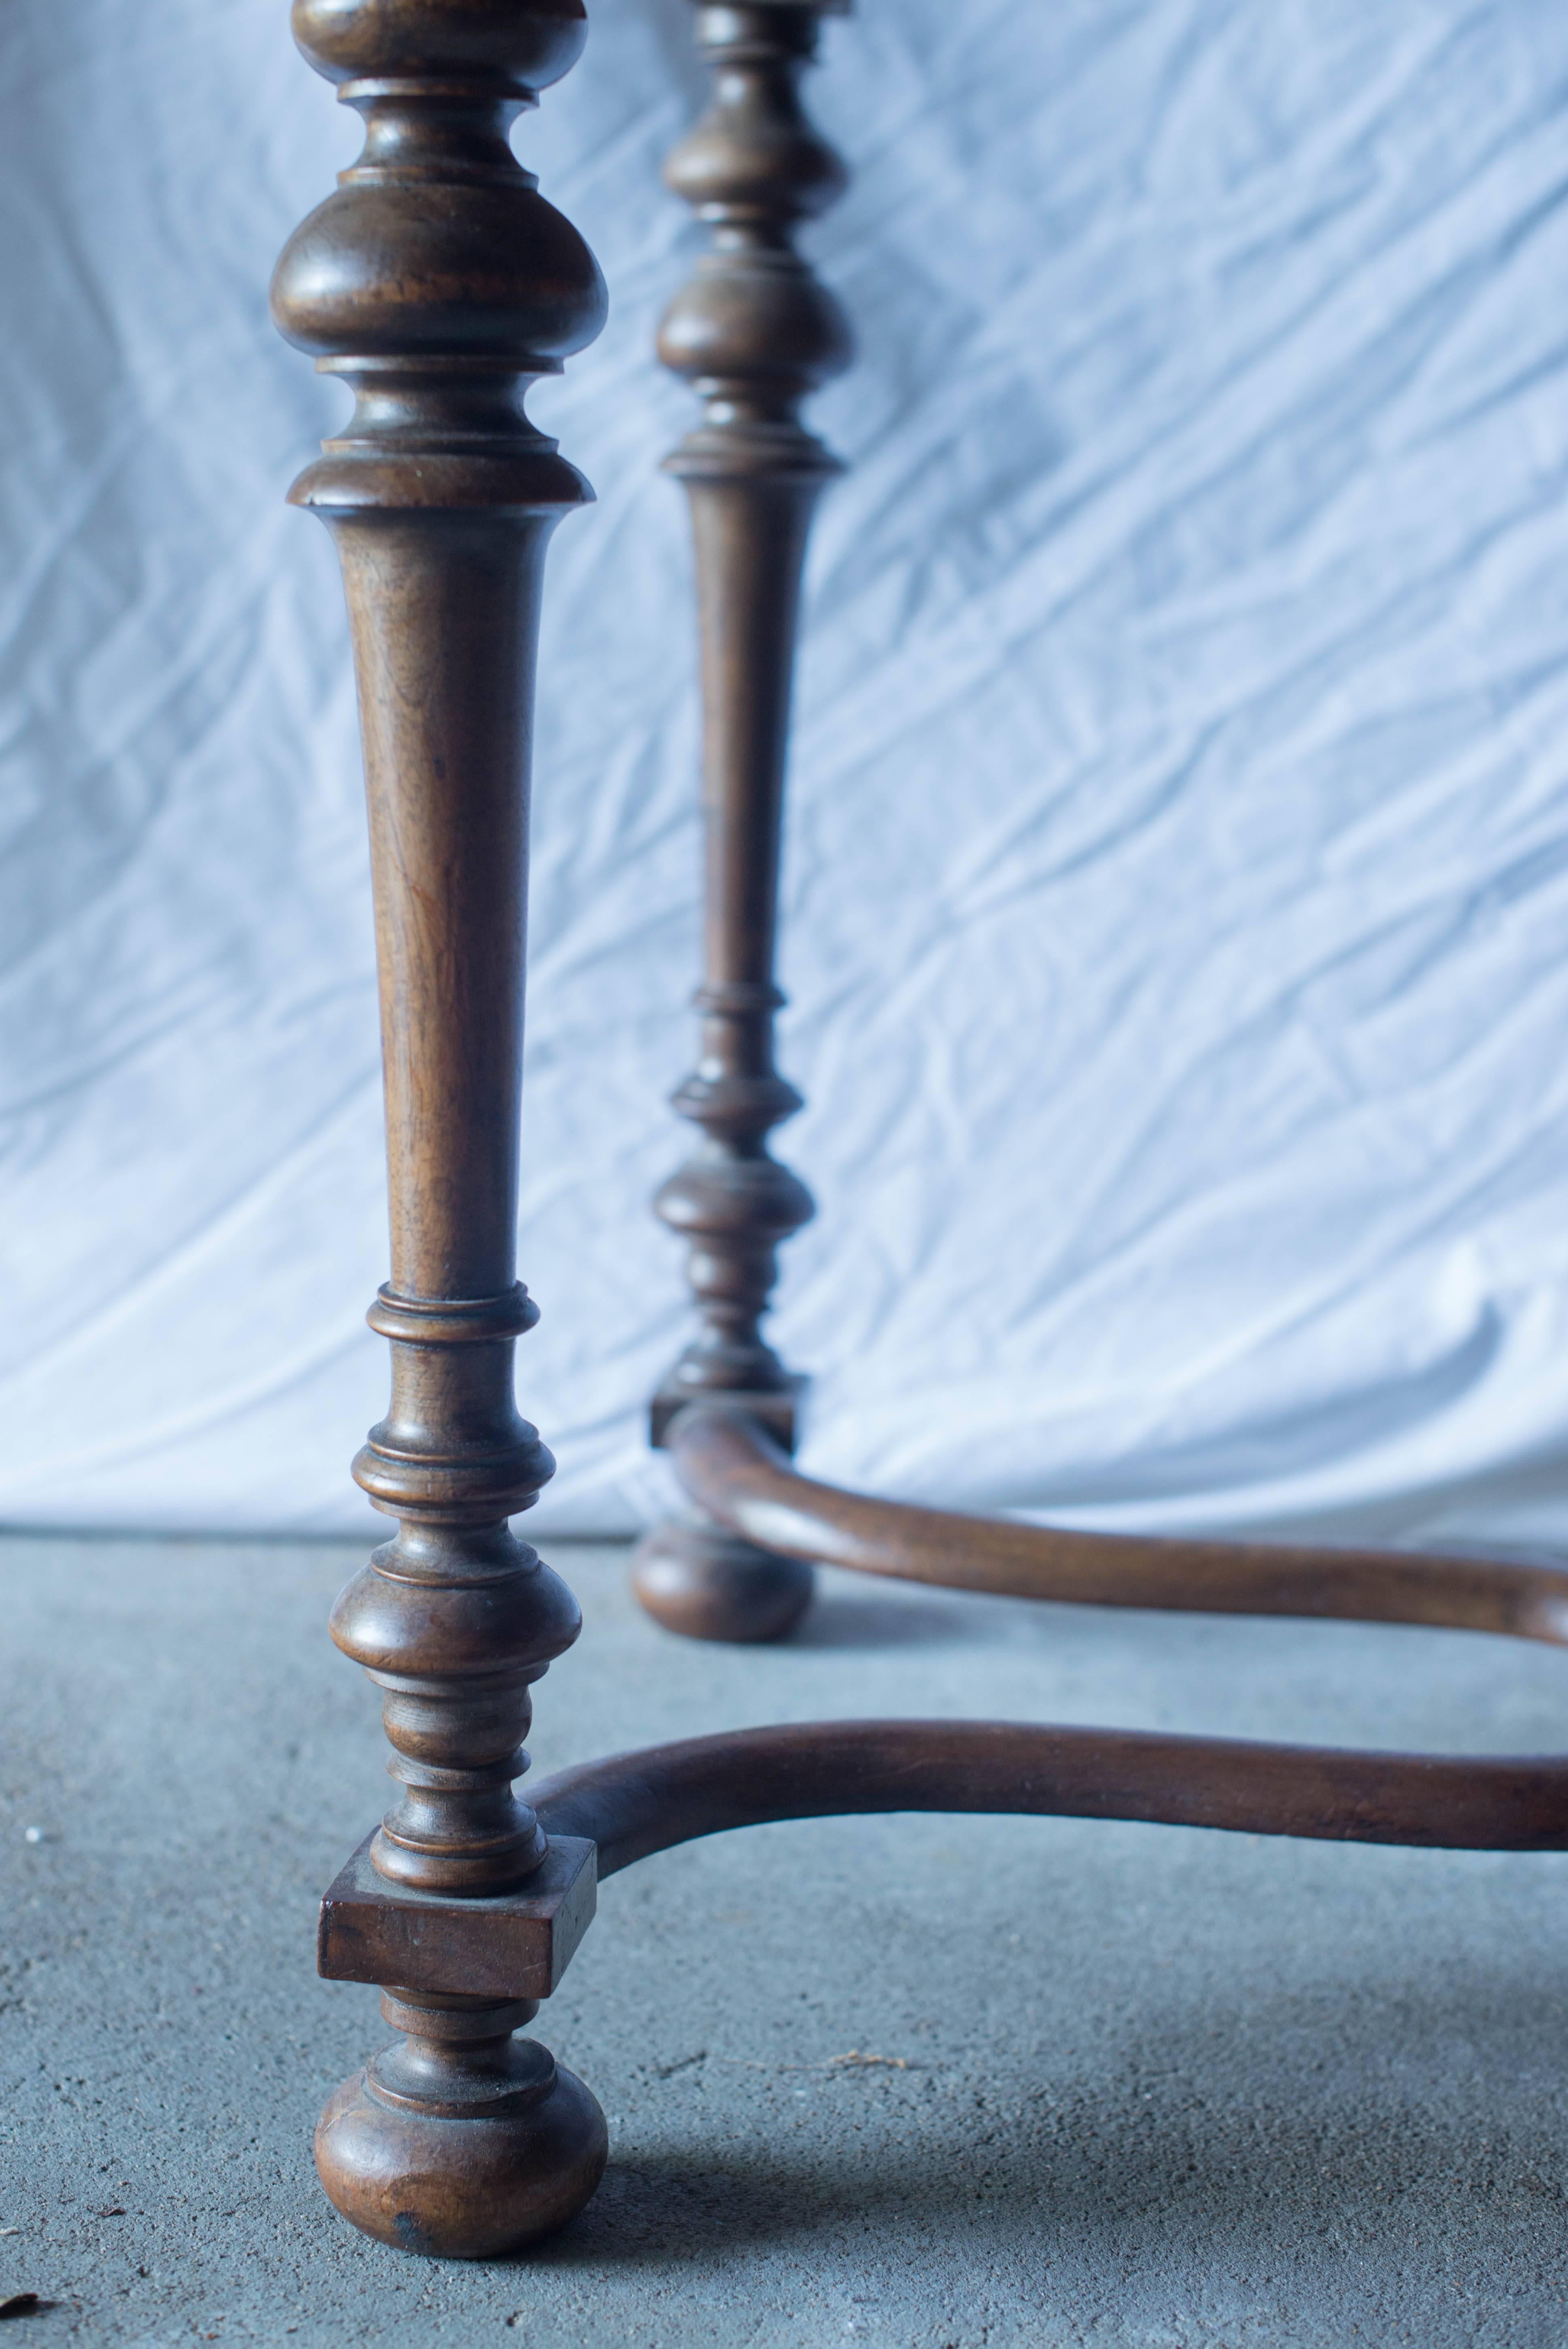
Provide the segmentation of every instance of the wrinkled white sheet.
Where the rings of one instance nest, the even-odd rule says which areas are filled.
[[[818,1191],[820,1219],[788,1253],[776,1337],[818,1380],[808,1465],[879,1488],[1122,1526],[1317,1522],[1533,1540],[1568,1534],[1568,10],[1545,0],[862,0],[812,87],[858,180],[811,244],[860,321],[860,365],[815,413],[854,469],[825,504],[813,553],[788,857],[783,1059],[811,1104],[779,1145]],[[343,1528],[366,1520],[346,1463],[384,1399],[384,1350],[360,1319],[385,1266],[372,955],[346,642],[330,543],[282,493],[344,401],[272,335],[263,303],[273,254],[354,148],[354,126],[293,52],[280,0],[15,0],[0,16],[0,1509],[12,1522]],[[654,321],[695,240],[655,170],[698,92],[685,0],[598,0],[587,57],[519,133],[521,151],[602,256],[614,306],[606,336],[533,403],[601,495],[555,542],[543,651],[521,1260],[545,1319],[521,1350],[520,1392],[561,1458],[539,1528],[627,1529],[663,1505],[667,1470],[643,1449],[642,1401],[683,1334],[678,1253],[645,1206],[683,1140],[663,1100],[687,1063],[696,935],[696,729],[685,512],[655,468],[689,409],[648,356]]]

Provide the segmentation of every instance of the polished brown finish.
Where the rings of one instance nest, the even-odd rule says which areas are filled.
[[[537,2042],[513,2036],[536,2013],[535,2002],[427,1997],[413,1991],[383,1995],[382,2014],[404,2036],[336,2091],[322,2113],[314,2141],[317,2169],[333,2201],[360,2230],[398,2249],[440,2257],[475,2259],[500,2256],[562,2226],[592,2198],[607,2158],[607,2130],[602,2111],[591,2093]]]
[[[813,1214],[807,1189],[769,1154],[769,1133],[800,1107],[800,1096],[774,1067],[775,934],[785,769],[801,571],[812,508],[838,463],[799,420],[800,401],[849,360],[851,336],[841,307],[792,247],[795,224],[824,210],[844,185],[843,166],[802,114],[798,80],[814,53],[819,18],[840,0],[758,0],[712,6],[696,8],[697,38],[714,75],[713,106],[670,158],[665,178],[713,231],[713,248],[664,316],[659,354],[703,398],[705,418],[667,461],[689,494],[696,542],[703,679],[706,937],[700,1064],[675,1095],[675,1106],[703,1131],[703,1147],[657,1193],[656,1212],[689,1242],[688,1274],[702,1327],[653,1398],[650,1433],[656,1445],[682,1405],[715,1393],[740,1398],[789,1446],[795,1441],[799,1387],[759,1331],[777,1273],[777,1247]],[[641,1547],[634,1582],[644,1606],[673,1630],[708,1639],[769,1640],[789,1630],[810,1599],[810,1570],[761,1557],[731,1537],[676,1523],[661,1526]]]
[[[1359,1752],[1140,1732],[988,1722],[882,1720],[771,1726],[721,1734],[609,1758],[559,1774],[535,1790],[549,1830],[593,1837],[603,1877],[678,1843],[746,1826],[806,1817],[916,1811],[1000,1813],[1152,1822],[1247,1833],[1429,1847],[1506,1850],[1568,1850],[1568,1755],[1468,1758]]]
[[[606,2125],[592,2094],[523,2031],[556,1985],[593,1912],[595,1878],[688,1838],[767,1820],[915,1808],[1092,1816],[1312,1837],[1495,1850],[1568,1850],[1568,1757],[1414,1757],[1026,1723],[882,1721],[753,1729],[583,1765],[518,1800],[532,1684],[580,1629],[572,1596],[510,1529],[552,1467],[512,1400],[513,1346],[536,1318],[514,1269],[532,668],[543,549],[555,522],[590,492],[522,412],[521,387],[592,338],[603,305],[593,259],[511,158],[507,126],[582,46],[581,0],[296,0],[294,28],[305,53],[366,117],[366,150],[279,263],[273,307],[284,334],[355,387],[356,416],[294,490],[333,529],[349,595],[368,791],[387,1095],[393,1273],[370,1318],[392,1346],[393,1401],[355,1473],[398,1530],[338,1600],[333,1636],[380,1683],[399,1797],[340,1873],[321,1908],[320,1971],[384,1984],[383,2013],[400,2036],[331,2098],[315,2135],[319,2175],[340,2211],[387,2245],[447,2257],[501,2255],[565,2222],[593,2193],[606,2159]],[[672,174],[716,227],[716,252],[665,323],[666,356],[693,377],[709,411],[674,461],[693,496],[703,594],[711,911],[704,1059],[682,1102],[706,1134],[702,1153],[662,1195],[663,1212],[691,1237],[705,1330],[662,1394],[656,1424],[702,1516],[645,1550],[640,1588],[653,1612],[697,1636],[764,1637],[789,1628],[810,1590],[810,1561],[1032,1599],[1449,1625],[1568,1643],[1568,1571],[1401,1554],[1092,1536],[916,1509],[835,1491],[793,1470],[794,1384],[758,1335],[779,1241],[810,1212],[804,1191],[768,1155],[767,1134],[796,1100],[771,1063],[773,923],[790,660],[806,520],[830,462],[798,420],[799,399],[844,357],[842,321],[789,247],[789,227],[835,191],[839,167],[800,119],[794,85],[828,0],[702,0],[698,27],[717,67],[717,99]]]
[[[298,45],[366,122],[363,155],[290,241],[273,279],[273,315],[284,335],[354,388],[356,413],[291,493],[325,520],[339,548],[350,610],[368,796],[386,1088],[392,1274],[369,1318],[392,1346],[392,1405],[354,1464],[358,1483],[399,1528],[336,1602],[332,1635],[379,1682],[399,1794],[367,1851],[386,1888],[387,1945],[407,1930],[407,1895],[496,1899],[537,1878],[547,1846],[531,1809],[515,1797],[534,1682],[581,1629],[572,1594],[509,1529],[554,1465],[513,1400],[513,1344],[537,1318],[515,1268],[530,735],[541,573],[550,532],[592,492],[523,413],[522,388],[593,338],[603,318],[603,289],[591,254],[511,156],[511,121],[575,60],[586,33],[581,0],[295,0]],[[449,1978],[403,1988],[387,2012],[411,2036],[335,2098],[317,2143],[323,2180],[337,2206],[373,2233],[459,2256],[479,2256],[554,2226],[593,2191],[604,2149],[593,2100],[541,2051],[516,2054],[506,2006],[473,2007],[468,1960],[455,1944]]]
[[[669,1520],[656,1527],[639,1542],[634,1557],[633,1588],[645,1609],[667,1630],[688,1637],[736,1643],[768,1641],[787,1636],[800,1619],[813,1594],[814,1578],[810,1566],[791,1557],[769,1552],[710,1522]]]
[[[849,1493],[803,1477],[761,1427],[737,1410],[704,1406],[688,1412],[671,1432],[676,1468],[699,1506],[745,1538],[800,1558],[944,1588],[1045,1600],[1183,1611],[1322,1618],[1445,1627],[1503,1634],[1568,1645],[1568,1569],[1454,1556],[1178,1537],[1114,1536],[949,1513]]]
[[[592,1841],[550,1835],[544,1858],[519,1890],[484,1898],[390,1888],[373,1865],[372,1837],[367,1837],[335,1879],[322,1901],[318,1920],[317,1971],[324,1978],[397,1984],[407,1990],[434,1991],[458,1983],[468,1992],[510,1999],[544,1999],[552,1994],[595,1912],[596,1856]]]

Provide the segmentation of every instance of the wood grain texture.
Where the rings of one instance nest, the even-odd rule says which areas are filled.
[[[810,1817],[908,1811],[998,1813],[1140,1821],[1286,1837],[1456,1849],[1555,1850],[1568,1848],[1568,1756],[1470,1758],[1363,1752],[1126,1731],[990,1722],[872,1720],[792,1724],[729,1733],[614,1756],[559,1774],[541,1785],[536,1796],[550,1832],[589,1837],[598,1845],[600,1878],[676,1844],[745,1826]]]
[[[374,1867],[369,1836],[351,1857],[323,1898],[318,1917],[317,1972],[325,1979],[385,1983],[432,1992],[459,1984],[466,1993],[539,2001],[552,1996],[595,1912],[596,1872],[594,1847],[582,1838],[550,1836],[543,1861],[519,1889],[489,1897],[434,1894],[404,1888],[392,1891]]]
[[[545,543],[588,489],[526,417],[521,392],[598,330],[603,294],[591,256],[511,156],[509,125],[582,47],[582,0],[296,0],[300,47],[366,121],[365,153],[289,243],[273,293],[282,331],[355,389],[356,413],[293,492],[333,530],[348,595],[366,760],[386,1075],[392,1273],[370,1316],[392,1349],[392,1402],[354,1472],[398,1529],[337,1602],[333,1636],[380,1684],[399,1796],[329,1893],[321,1925],[324,1971],[384,1982],[383,2013],[399,2035],[331,2097],[315,2134],[319,2174],[339,2210],[383,2242],[446,2257],[500,2256],[562,2224],[593,2193],[607,2156],[604,2119],[590,2092],[523,2031],[584,1930],[600,1874],[696,1836],[781,1818],[915,1808],[1082,1816],[1335,1839],[1498,1849],[1568,1849],[1568,1759],[1398,1755],[1005,1723],[858,1722],[749,1730],[588,1764],[518,1799],[532,1685],[580,1628],[572,1595],[511,1530],[552,1465],[512,1398],[513,1347],[537,1318],[514,1266],[533,666]],[[792,248],[791,228],[837,191],[840,167],[800,116],[796,84],[824,8],[815,0],[700,0],[698,31],[717,67],[715,108],[675,160],[673,179],[715,228],[715,252],[665,321],[665,356],[694,380],[707,414],[673,460],[692,498],[702,584],[710,914],[703,1059],[681,1102],[705,1135],[699,1154],[662,1195],[662,1213],[688,1237],[704,1329],[663,1398],[659,1423],[703,1520],[643,1594],[663,1619],[755,1638],[798,1614],[815,1558],[954,1587],[1078,1601],[1433,1623],[1568,1641],[1568,1575],[1458,1559],[1057,1533],[868,1500],[799,1477],[789,1461],[793,1383],[759,1334],[779,1243],[810,1208],[767,1139],[796,1098],[772,1064],[773,933],[793,635],[807,519],[830,461],[799,420],[799,402],[847,353],[841,318]]]
[[[581,1629],[571,1592],[510,1529],[554,1465],[513,1399],[514,1342],[538,1318],[515,1269],[532,695],[542,564],[551,531],[592,492],[525,414],[523,390],[599,331],[605,294],[592,255],[511,154],[511,122],[575,60],[586,32],[582,0],[296,0],[293,25],[301,50],[365,120],[364,152],[289,242],[273,276],[273,315],[286,337],[353,388],[356,412],[291,493],[333,531],[348,599],[367,789],[387,1112],[391,1274],[368,1318],[392,1347],[392,1404],[354,1464],[357,1482],[398,1530],[337,1600],[332,1636],[379,1683],[399,1795],[368,1847],[396,1924],[411,1897],[497,1898],[530,1882],[547,1857],[544,1835],[512,1785],[525,1769],[531,1685]],[[592,2097],[532,2043],[513,2043],[513,2006],[475,2001],[457,1951],[451,1981],[403,1990],[388,2012],[409,2036],[339,2092],[317,2135],[318,2165],[329,2195],[358,2226],[407,2248],[476,2257],[531,2238],[584,2200],[603,2167],[605,2131]]]

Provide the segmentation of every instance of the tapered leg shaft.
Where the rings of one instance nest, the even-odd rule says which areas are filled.
[[[366,2230],[408,2250],[474,2258],[512,2247],[567,2219],[591,2195],[605,2159],[605,2126],[592,2095],[534,2042],[513,2038],[556,1981],[593,1909],[593,1846],[552,1846],[512,1785],[526,1769],[531,1686],[581,1628],[572,1594],[511,1530],[554,1465],[513,1400],[514,1342],[538,1319],[515,1268],[531,704],[541,577],[550,532],[592,492],[525,417],[521,390],[598,331],[604,298],[593,257],[511,156],[510,122],[574,61],[584,32],[579,0],[296,0],[295,37],[366,124],[364,154],[288,244],[273,282],[273,313],[284,333],[355,389],[356,414],[292,493],[329,524],[341,557],[351,620],[368,796],[386,1088],[392,1272],[369,1317],[392,1347],[392,1405],[354,1464],[358,1483],[398,1528],[337,1601],[332,1635],[381,1687],[397,1798],[323,1907],[322,1971],[387,1985],[382,2010],[404,2035],[333,2097],[316,2136],[319,2173],[336,2206]]]

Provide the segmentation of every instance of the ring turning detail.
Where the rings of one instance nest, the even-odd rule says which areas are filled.
[[[355,413],[293,490],[334,533],[349,608],[366,780],[386,1095],[391,1273],[368,1318],[391,1350],[392,1402],[353,1465],[361,1488],[397,1527],[338,1599],[331,1634],[380,1688],[397,1798],[342,1868],[321,1904],[317,1966],[325,1978],[377,1985],[395,2039],[332,2095],[315,2140],[324,2188],[354,2225],[396,2249],[464,2259],[506,2254],[567,2222],[593,2195],[607,2158],[606,2124],[592,2092],[525,2031],[593,1920],[598,1879],[689,1838],[767,1821],[872,1811],[984,1811],[1142,1820],[1274,1835],[1502,1850],[1568,1849],[1568,1758],[1400,1755],[1001,1722],[871,1721],[756,1728],[588,1763],[521,1795],[533,1687],[581,1630],[571,1592],[511,1529],[554,1467],[514,1400],[513,1353],[538,1317],[516,1270],[532,692],[544,551],[555,524],[593,493],[525,413],[524,389],[593,339],[605,300],[593,256],[511,154],[511,124],[574,63],[586,34],[583,0],[294,0],[298,45],[366,123],[364,152],[287,245],[273,285],[280,330],[355,392]],[[779,1637],[810,1602],[814,1562],[1032,1599],[1441,1625],[1568,1643],[1568,1571],[1405,1554],[1104,1537],[990,1521],[861,1497],[801,1476],[791,1463],[798,1385],[760,1334],[779,1246],[812,1211],[805,1188],[769,1155],[768,1134],[799,1102],[772,1061],[774,926],[789,685],[806,524],[833,462],[799,419],[799,402],[848,357],[842,315],[793,248],[793,230],[839,191],[842,169],[800,113],[797,84],[831,0],[696,0],[697,34],[716,73],[714,107],[672,162],[671,180],[713,229],[714,249],[665,320],[664,352],[707,404],[671,464],[691,496],[701,583],[709,924],[700,1066],[677,1098],[704,1141],[660,1195],[660,1213],[687,1238],[702,1330],[655,1399],[653,1435],[670,1454],[693,1513],[644,1544],[636,1588],[660,1621],[705,1638]]]
[[[687,1243],[687,1277],[700,1327],[652,1399],[650,1429],[655,1445],[683,1405],[709,1397],[738,1398],[788,1445],[794,1442],[800,1386],[761,1334],[781,1244],[813,1216],[811,1195],[769,1151],[768,1135],[803,1104],[774,1063],[776,926],[786,755],[802,568],[814,506],[840,464],[800,420],[801,401],[849,363],[851,333],[839,303],[794,248],[796,226],[827,210],[845,186],[844,165],[803,114],[799,79],[814,55],[820,21],[840,0],[757,0],[718,6],[698,0],[696,32],[715,82],[711,108],[667,161],[665,179],[711,231],[712,248],[665,313],[658,355],[702,399],[704,417],[666,461],[688,495],[694,533],[700,623],[707,912],[704,978],[695,999],[702,1035],[698,1066],[674,1094],[674,1107],[700,1130],[701,1146],[655,1195],[656,1214]],[[696,1516],[662,1525],[643,1542],[634,1575],[638,1599],[666,1627],[697,1637],[753,1641],[783,1636],[800,1618],[813,1589],[810,1567],[766,1553]]]
[[[368,1316],[392,1349],[392,1404],[354,1464],[356,1481],[398,1528],[337,1600],[332,1636],[379,1686],[398,1797],[327,1898],[322,1969],[382,1985],[384,2016],[403,2035],[333,2096],[315,2133],[325,2189],[356,2226],[401,2248],[473,2258],[507,2249],[563,2221],[592,2194],[606,2158],[605,2123],[591,2093],[535,2042],[516,2040],[593,1911],[592,1851],[557,1852],[512,1785],[526,1769],[532,1686],[582,1628],[572,1593],[511,1530],[555,1464],[514,1401],[513,1349],[538,1318],[515,1266],[532,680],[544,550],[554,526],[593,492],[525,414],[525,387],[593,339],[604,315],[604,288],[590,252],[512,156],[510,124],[576,60],[587,30],[581,0],[294,0],[294,32],[304,55],[365,120],[362,155],[292,237],[274,273],[272,310],[283,334],[354,390],[355,413],[291,492],[333,532],[347,591],[366,771],[381,1007],[393,1276]]]

